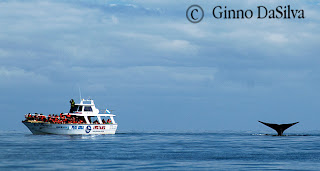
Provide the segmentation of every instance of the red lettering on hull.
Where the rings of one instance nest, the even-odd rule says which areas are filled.
[[[105,126],[94,126],[93,129],[105,129]]]

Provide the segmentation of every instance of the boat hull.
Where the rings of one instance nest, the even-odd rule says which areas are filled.
[[[27,126],[30,131],[34,134],[53,134],[70,135],[74,135],[93,134],[115,134],[118,125],[116,124],[56,124],[41,122],[23,122],[23,124]]]

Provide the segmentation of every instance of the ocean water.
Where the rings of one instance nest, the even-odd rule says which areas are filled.
[[[0,170],[109,170],[131,170],[135,169],[148,170],[320,170],[320,134],[312,133],[286,134],[289,136],[274,136],[251,132],[233,132],[229,131],[219,132],[131,132],[119,132],[114,135],[78,135],[74,136],[64,135],[32,135],[30,132],[2,131],[0,135]]]

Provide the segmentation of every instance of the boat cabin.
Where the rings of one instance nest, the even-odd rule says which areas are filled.
[[[115,124],[114,115],[112,114],[106,109],[105,113],[101,114],[99,114],[99,109],[96,108],[93,100],[88,100],[82,99],[80,103],[79,104],[75,104],[73,108],[70,109],[70,115],[72,115],[84,120],[86,123],[87,124],[91,124],[95,123],[100,124],[104,124],[106,120],[107,120],[110,118],[112,124]]]

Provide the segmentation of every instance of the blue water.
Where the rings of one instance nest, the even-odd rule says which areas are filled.
[[[61,135],[33,135],[28,132],[4,132],[2,131],[0,135],[0,170],[104,170],[108,169],[113,170],[130,170],[134,169],[157,170],[320,170],[320,134],[313,134],[309,133],[301,134],[291,134],[282,137],[266,135],[250,132],[196,132],[192,133],[156,132],[120,132],[114,135],[79,135],[75,136]]]

